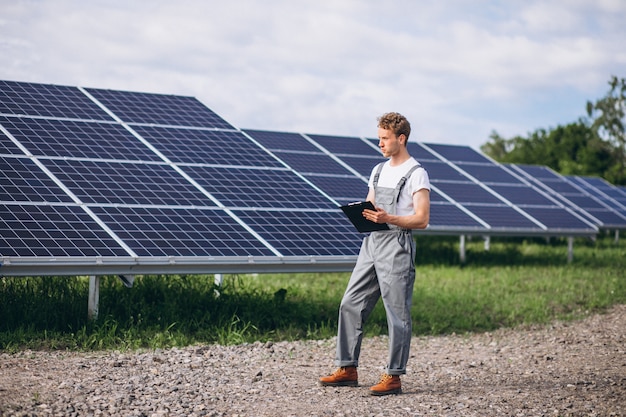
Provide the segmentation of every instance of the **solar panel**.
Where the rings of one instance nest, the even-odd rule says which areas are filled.
[[[230,131],[221,131],[181,128],[171,128],[152,126],[132,126],[136,131],[171,161],[177,163],[216,164],[214,165],[243,166],[283,167],[283,164],[240,132]]]
[[[333,212],[300,211],[296,212],[291,211],[249,210],[244,211],[234,210],[235,214],[241,218],[255,230],[284,256],[353,256],[357,255],[362,237],[355,231],[353,226],[338,209]]]
[[[88,88],[87,91],[123,121],[129,123],[148,124],[225,129],[234,129],[231,125],[193,97],[109,90]]]
[[[101,219],[139,256],[270,256],[274,253],[266,247],[247,230],[222,210],[178,208],[144,207],[123,207],[101,206],[103,207],[91,207],[95,214]]]
[[[274,154],[296,171],[304,175],[313,173],[324,174],[349,175],[353,175],[351,172],[327,155],[319,153],[301,153],[291,152],[273,151]]]
[[[553,197],[578,214],[599,227],[607,228],[620,227],[626,226],[626,217],[620,215],[620,214],[597,198],[592,195],[581,186],[569,181],[564,177],[544,166],[537,166],[521,164],[508,164],[507,167],[521,174],[538,189],[546,190]]]
[[[72,203],[72,199],[56,183],[46,176],[42,169],[31,159],[22,157],[4,157],[0,156],[0,202],[42,202],[57,203],[61,202]]]
[[[144,164],[104,161],[94,161],[43,159],[40,161],[59,179],[83,202],[89,204],[161,205],[216,206],[213,202],[180,174],[170,166],[163,164]]]
[[[156,154],[143,144],[127,130],[119,124],[86,122],[84,121],[6,117],[0,117],[0,124],[30,152],[34,155],[40,156],[129,160],[157,161],[161,160]]]
[[[360,178],[354,177],[347,177],[320,175],[308,175],[306,178],[327,194],[341,205],[344,205],[352,202],[361,201],[367,196],[368,188],[367,183]]]
[[[92,219],[84,210],[77,206],[67,205],[60,206],[54,205],[16,205],[0,204],[0,255],[18,257],[74,257],[113,256],[128,256],[127,252]]]
[[[186,166],[182,169],[189,174],[195,181],[212,194],[225,206],[231,208],[256,208],[299,209],[325,209],[332,210],[337,207],[328,199],[323,197],[316,189],[289,170],[222,167],[194,166]]]
[[[247,129],[243,131],[248,134],[266,148],[273,151],[295,151],[305,153],[318,153],[321,151],[315,145],[306,139],[303,135],[296,133],[283,132],[265,131]]]
[[[325,135],[307,134],[308,137],[332,153],[338,155],[350,155],[348,156],[359,155],[380,157],[380,152],[378,149],[371,146],[361,139],[357,137],[348,137]]]
[[[0,80],[0,114],[11,115],[23,115],[53,118],[69,118],[91,120],[112,121],[111,117],[96,104],[87,97],[77,87],[58,86],[54,85],[7,81]]]
[[[468,146],[435,144],[431,143],[425,143],[428,149],[439,155],[444,159],[455,163],[462,162],[471,162],[489,164],[493,162],[487,158]]]

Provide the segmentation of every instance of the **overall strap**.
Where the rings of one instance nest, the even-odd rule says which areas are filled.
[[[401,178],[396,187],[394,191],[394,200],[397,201],[399,200],[400,194],[405,184],[408,179],[416,169],[421,167],[421,164],[417,163],[417,164],[411,167],[405,175]]]
[[[373,185],[374,189],[376,189],[381,172],[384,164],[384,162],[382,162],[377,165],[377,169],[373,179]]]

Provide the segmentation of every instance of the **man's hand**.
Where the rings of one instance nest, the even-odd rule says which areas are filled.
[[[379,207],[376,207],[376,210],[365,209],[362,214],[366,219],[378,224],[386,223],[389,215],[385,210]]]

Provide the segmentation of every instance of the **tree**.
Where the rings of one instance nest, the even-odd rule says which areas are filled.
[[[504,138],[494,131],[490,134],[490,140],[480,147],[483,152],[498,161],[508,163],[521,163],[547,166],[564,175],[579,175],[600,176],[615,184],[626,184],[626,137],[624,116],[626,108],[626,79],[622,78],[612,77],[609,83],[610,89],[607,95],[593,103],[587,102],[587,118],[581,118],[576,122],[550,129],[537,129],[526,137],[517,136],[509,139]]]
[[[615,158],[617,163],[608,169],[605,178],[610,182],[622,184],[626,184],[626,131],[625,126],[626,104],[626,78],[619,78],[613,75],[609,82],[610,88],[609,92],[602,98],[593,103],[589,101],[587,103],[587,114],[591,122],[591,128],[596,136],[608,141],[614,146]]]

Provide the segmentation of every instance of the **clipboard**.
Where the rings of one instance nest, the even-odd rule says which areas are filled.
[[[363,217],[362,212],[366,209],[375,210],[374,206],[369,200],[364,202],[357,202],[346,205],[340,207],[345,214],[359,232],[363,233],[384,230],[389,230],[389,226],[385,223],[375,223]]]

